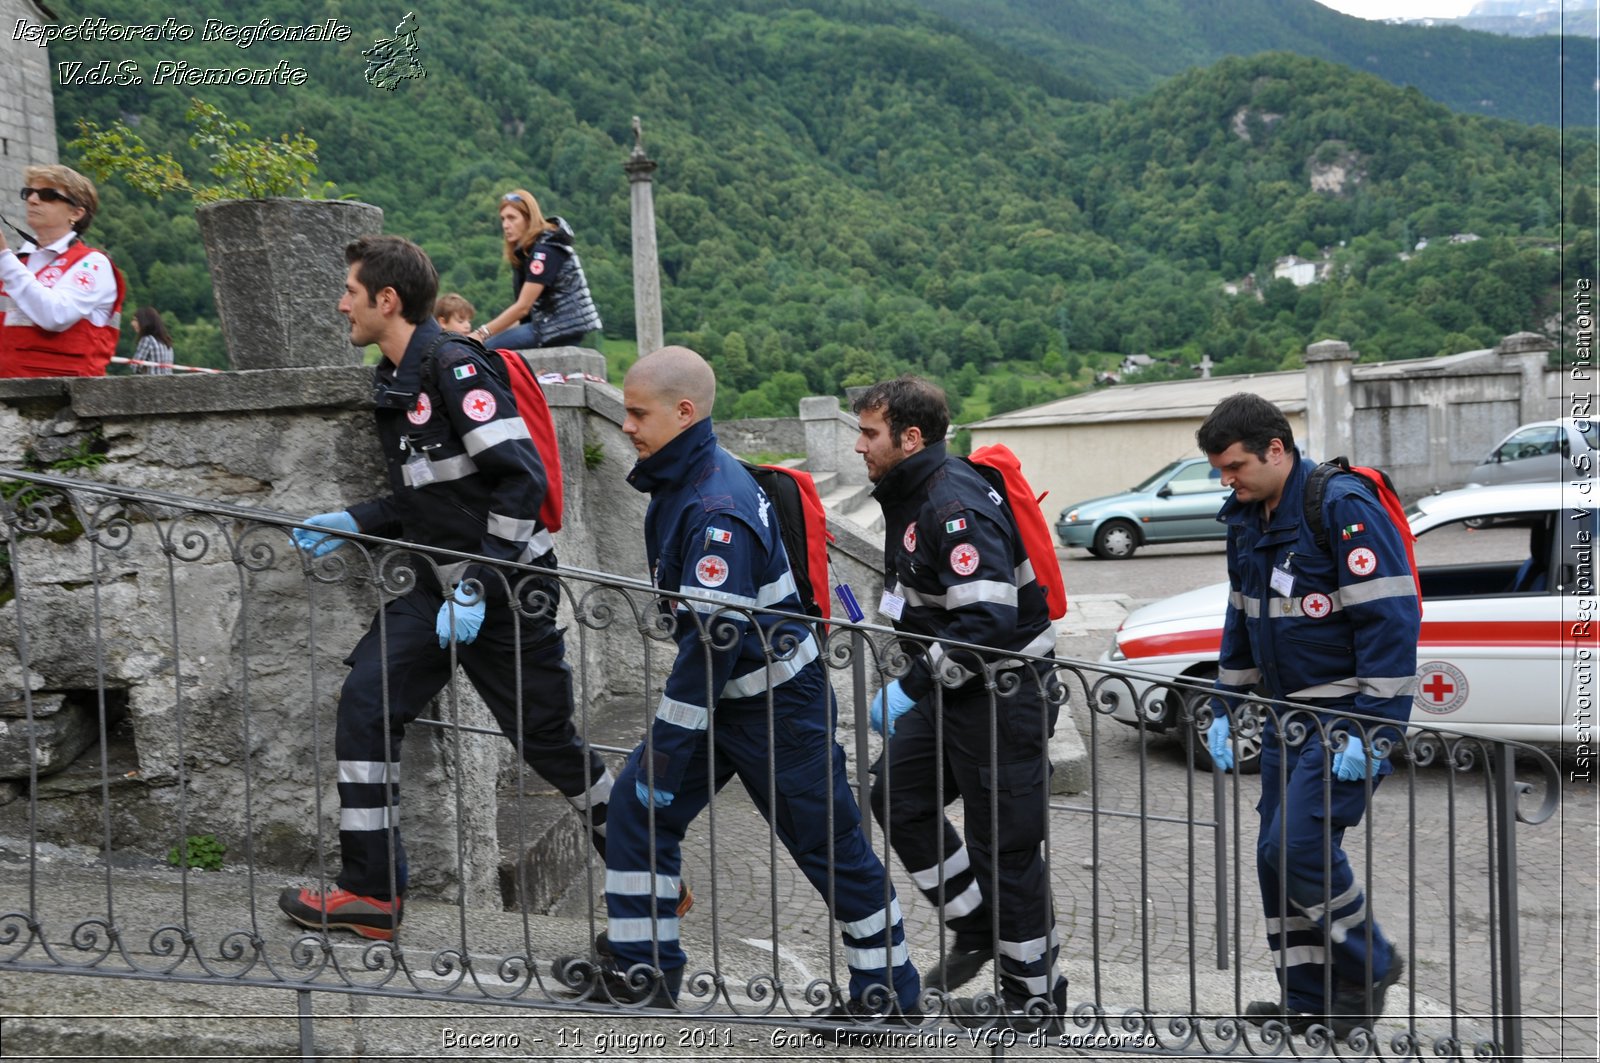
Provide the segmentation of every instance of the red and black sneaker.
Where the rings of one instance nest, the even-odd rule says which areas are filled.
[[[312,930],[345,929],[367,938],[388,941],[392,939],[401,922],[403,906],[402,899],[385,900],[355,894],[337,887],[324,894],[312,889],[288,887],[280,894],[279,905],[283,912],[299,924]]]

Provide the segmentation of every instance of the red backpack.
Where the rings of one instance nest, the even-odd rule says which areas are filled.
[[[541,523],[552,532],[559,531],[562,525],[563,507],[563,480],[557,436],[552,416],[541,387],[519,353],[506,349],[500,349],[495,352],[501,356],[507,368],[510,389],[516,401],[518,409],[543,463],[547,480],[547,491],[538,516]]]
[[[1330,549],[1330,540],[1324,517],[1324,500],[1328,481],[1336,475],[1351,473],[1364,477],[1374,489],[1379,502],[1399,534],[1405,547],[1409,569],[1415,582],[1419,608],[1422,602],[1422,589],[1414,552],[1415,535],[1412,531],[1403,507],[1388,475],[1379,468],[1352,466],[1343,455],[1317,465],[1310,473],[1304,493],[1303,516],[1319,550],[1326,552]]]
[[[831,619],[828,589],[828,566],[827,545],[833,539],[826,527],[826,511],[809,473],[783,466],[754,464],[741,460],[741,464],[771,501],[777,516],[780,535],[785,547],[803,611],[824,621]]]
[[[552,416],[540,385],[519,354],[515,351],[500,349],[492,354],[475,337],[443,330],[423,356],[425,379],[432,375],[434,354],[445,342],[458,342],[474,348],[483,355],[491,372],[500,364],[505,372],[496,374],[512,393],[519,412],[544,467],[547,484],[546,494],[537,515],[540,522],[553,533],[561,529],[563,509],[563,481],[557,436]]]
[[[1049,619],[1058,620],[1066,615],[1068,605],[1065,585],[1049,525],[1040,505],[1048,492],[1036,497],[1021,470],[1019,459],[1006,445],[996,443],[978,448],[966,459],[998,493],[1014,517],[1023,546],[1030,560],[1036,578],[1045,594]]]

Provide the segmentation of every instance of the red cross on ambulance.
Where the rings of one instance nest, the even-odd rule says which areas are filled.
[[[1447,662],[1434,660],[1420,664],[1417,674],[1417,689],[1414,699],[1416,706],[1431,714],[1450,713],[1464,704],[1468,694],[1467,680],[1461,669]]]

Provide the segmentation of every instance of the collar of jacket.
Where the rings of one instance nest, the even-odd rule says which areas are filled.
[[[883,476],[873,491],[873,497],[881,503],[892,504],[911,496],[946,460],[947,450],[945,441],[941,440],[904,459]]]
[[[1263,527],[1261,519],[1262,502],[1239,503],[1231,493],[1219,511],[1217,519],[1226,524],[1259,529],[1263,531],[1278,531],[1298,528],[1302,520],[1304,486],[1312,464],[1303,459],[1297,448],[1293,456],[1294,463],[1286,480],[1279,503],[1273,513],[1270,525]]]
[[[398,366],[383,358],[376,373],[374,385],[374,402],[381,407],[394,407],[401,404],[409,410],[421,388],[421,379],[424,357],[442,331],[436,320],[430,316],[416,327]]]
[[[717,440],[709,417],[690,426],[649,457],[638,462],[627,476],[628,481],[635,489],[645,493],[651,493],[683,483],[691,471],[701,465],[716,449]]]

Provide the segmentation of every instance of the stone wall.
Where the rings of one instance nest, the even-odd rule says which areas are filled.
[[[716,419],[716,432],[722,447],[746,459],[752,455],[769,455],[790,456],[806,454],[806,440],[803,426],[797,418],[751,418],[727,420]]]
[[[58,162],[52,88],[53,74],[47,49],[31,42],[16,39],[19,23],[31,27],[50,24],[38,5],[30,0],[0,0],[0,72],[0,186],[8,197],[4,213],[25,225],[20,216],[20,204],[14,200],[15,190],[23,185],[23,172],[27,165],[50,164]],[[7,239],[14,247],[19,241],[16,232],[8,232]]]
[[[119,781],[111,812],[114,846],[160,855],[176,842],[180,811],[186,834],[215,833],[241,859],[248,837],[257,864],[314,874],[317,866],[315,800],[320,797],[322,858],[337,868],[337,813],[332,746],[335,701],[346,672],[343,662],[383,598],[369,554],[348,547],[331,555],[344,578],[311,578],[279,521],[344,507],[382,492],[381,458],[370,422],[370,369],[352,366],[248,371],[220,375],[0,381],[0,469],[102,446],[108,459],[84,478],[140,491],[203,499],[227,515],[195,517],[159,504],[109,505],[86,491],[77,515],[44,535],[23,535],[16,545],[20,592],[0,606],[0,646],[26,646],[31,669],[25,680],[16,653],[0,654],[0,742],[28,743],[22,721],[29,709],[41,727],[72,726],[95,737],[100,689],[126,710],[135,774]],[[415,891],[447,895],[460,885],[479,903],[498,899],[497,860],[472,853],[497,851],[495,793],[512,753],[499,737],[413,728],[406,739],[404,816]],[[605,383],[547,385],[566,472],[566,521],[557,543],[562,565],[646,578],[641,537],[644,496],[622,486],[635,455],[620,432],[621,394]],[[569,631],[569,659],[580,674],[585,710],[642,697],[646,668],[616,666],[649,651],[624,596],[572,580],[569,595],[590,620]],[[53,809],[41,800],[41,826],[84,835],[57,839],[100,844],[99,803],[74,795]],[[494,726],[467,683],[459,682],[457,706],[465,723]],[[27,800],[0,807],[0,833],[27,833]],[[470,841],[463,880],[455,872],[457,835]],[[588,351],[576,361],[603,374],[601,355]],[[71,523],[106,532],[98,544]],[[251,792],[249,820],[241,793],[248,777]],[[449,715],[451,700],[443,695],[435,713]],[[562,606],[571,629],[574,603]]]

